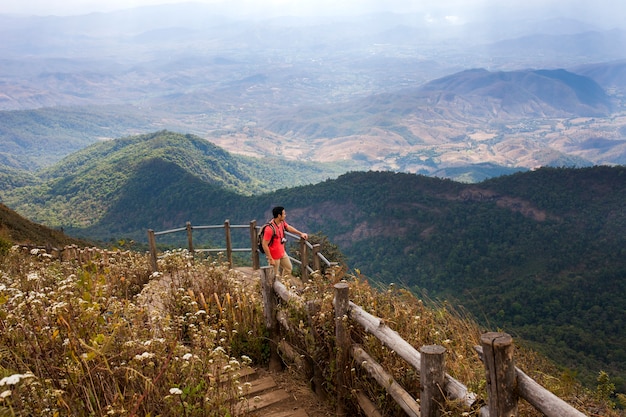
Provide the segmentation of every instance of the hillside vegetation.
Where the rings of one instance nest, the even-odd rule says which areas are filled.
[[[61,231],[52,229],[30,221],[4,205],[0,203],[0,254],[6,254],[11,246],[19,244],[38,246],[48,246],[58,248],[68,245],[75,244],[84,246],[88,243],[83,240],[77,239],[67,236]]]
[[[3,201],[21,214],[50,225],[63,226],[68,234],[114,243],[121,239],[145,244],[147,229],[162,230],[184,226],[188,220],[194,225],[218,225],[229,219],[233,225],[267,220],[274,205],[286,206],[289,220],[300,229],[326,236],[347,256],[349,268],[359,270],[373,282],[399,283],[416,293],[447,300],[468,310],[480,323],[491,330],[502,329],[530,343],[590,386],[601,369],[608,372],[621,392],[626,392],[625,380],[626,370],[626,310],[622,299],[626,291],[626,212],[622,209],[626,196],[626,167],[548,168],[506,176],[471,185],[425,176],[387,172],[353,172],[321,182],[252,195],[249,191],[273,188],[267,179],[274,175],[257,176],[261,166],[247,165],[197,138],[165,132],[98,144],[42,173],[42,185],[18,188],[3,194]],[[249,238],[246,233],[232,237],[236,246],[249,246]],[[297,173],[304,178],[308,170]]]
[[[241,376],[246,367],[267,365],[269,340],[264,323],[259,285],[244,282],[218,258],[193,259],[184,251],[167,252],[159,260],[159,273],[151,273],[148,259],[144,254],[128,251],[94,251],[88,259],[59,261],[42,252],[26,251],[15,248],[0,258],[0,368],[5,375],[0,386],[0,412],[4,415],[130,415],[205,416],[256,415],[253,400],[243,400],[250,388]],[[343,276],[350,287],[351,299],[375,315],[382,317],[415,347],[436,343],[446,347],[446,370],[478,395],[479,405],[485,398],[484,368],[473,348],[478,342],[480,330],[475,323],[444,304],[427,305],[406,290],[391,287],[384,291],[377,291],[357,276]],[[515,353],[516,365],[541,384],[586,414],[616,417],[611,385],[602,374],[594,390],[585,389],[570,378],[562,378],[549,362],[528,349],[518,348]],[[302,346],[303,354],[314,354],[325,380],[326,400],[333,406],[335,373],[331,358],[335,357],[332,297],[327,280],[315,274],[300,296],[305,300],[318,302],[321,310],[309,318],[317,333],[315,346]],[[415,398],[419,398],[419,380],[394,353],[363,332],[353,329],[352,334]],[[400,410],[386,394],[357,367],[347,381],[349,392],[364,389],[386,416],[399,415]],[[443,405],[449,416],[478,416],[477,409],[467,410],[452,401]],[[539,413],[521,401],[520,416],[539,417]],[[287,306],[285,316],[296,328],[302,319]],[[344,405],[350,415],[357,415],[356,399],[350,396]]]
[[[23,213],[28,213],[28,218],[53,226],[83,228],[95,225],[120,199],[129,196],[127,190],[148,181],[154,186],[147,190],[148,195],[160,194],[164,184],[177,176],[165,169],[163,164],[170,164],[174,170],[180,166],[186,173],[185,183],[166,198],[189,191],[192,181],[245,195],[276,189],[292,184],[307,184],[325,179],[344,171],[331,164],[324,165],[284,161],[268,158],[261,160],[231,154],[205,140],[193,135],[186,135],[165,131],[160,131],[152,134],[126,137],[97,143],[68,156],[58,163],[26,178],[37,178],[34,184],[23,181],[24,187],[10,187],[3,197],[5,203]],[[146,195],[129,195],[137,204]],[[151,166],[156,169],[145,176],[140,175]]]

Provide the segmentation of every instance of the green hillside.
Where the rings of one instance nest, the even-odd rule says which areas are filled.
[[[83,246],[88,246],[87,242],[67,236],[61,231],[52,229],[30,221],[4,205],[0,203],[0,255],[4,255],[10,247],[15,244],[27,244],[37,246],[45,246],[49,245],[56,248],[60,248],[66,245],[75,244]]]
[[[133,136],[97,143],[70,155],[58,163],[37,173],[38,183],[18,188],[9,188],[1,197],[5,203],[33,220],[55,227],[82,228],[93,226],[125,195],[124,190],[132,187],[138,171],[150,160],[168,162],[179,167],[202,183],[215,185],[222,189],[250,195],[284,187],[294,184],[306,184],[320,181],[343,172],[346,168],[332,165],[316,165],[272,159],[261,160],[231,154],[203,139],[193,135],[186,135],[165,131],[160,131],[152,134]],[[164,167],[162,171],[153,174],[167,182],[171,177]],[[160,193],[159,183],[149,190],[151,198]],[[181,184],[180,195],[183,200],[186,193],[188,185]],[[131,222],[137,216],[133,214],[129,218]],[[160,203],[156,202],[154,208],[158,209]]]
[[[285,205],[289,220],[300,229],[327,236],[347,256],[350,267],[374,281],[399,283],[431,298],[441,298],[467,309],[489,330],[501,329],[527,341],[591,385],[599,370],[607,370],[622,392],[626,392],[626,311],[623,300],[626,293],[626,216],[622,203],[626,200],[626,167],[597,167],[580,169],[548,168],[496,178],[476,184],[464,184],[445,179],[387,172],[353,172],[320,182],[324,167],[280,166],[237,158],[197,137],[163,132],[99,143],[40,173],[42,184],[17,188],[3,193],[3,201],[23,215],[56,226],[63,226],[67,233],[105,241],[130,238],[145,243],[147,229],[161,230],[183,226],[187,220],[196,225],[220,224],[228,218],[234,225],[266,220],[273,205]],[[299,180],[302,186],[282,188],[286,182]]]

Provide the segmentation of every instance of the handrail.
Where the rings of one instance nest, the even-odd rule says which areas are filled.
[[[237,252],[251,252],[252,263],[253,269],[258,270],[260,267],[260,252],[257,248],[256,244],[261,227],[257,225],[256,220],[251,221],[249,225],[231,225],[229,220],[225,220],[224,225],[208,225],[192,226],[190,222],[187,222],[185,227],[156,232],[151,229],[148,230],[148,241],[150,249],[151,261],[151,266],[154,273],[158,270],[158,265],[157,261],[158,257],[156,243],[156,236],[162,236],[168,234],[183,232],[187,232],[188,249],[190,253],[201,252],[207,252],[211,253],[222,252],[226,252],[229,264],[232,268],[232,253]],[[310,274],[317,270],[321,270],[322,266],[332,267],[338,264],[330,261],[319,251],[319,245],[314,245],[294,234],[286,231],[285,236],[299,240],[301,245],[301,255],[300,260],[289,255],[292,262],[300,266],[303,280],[307,280]],[[193,230],[206,230],[209,229],[225,229],[226,246],[219,248],[210,248],[194,249],[193,242]],[[238,248],[233,248],[231,242],[231,237],[230,233],[231,229],[249,229],[250,233],[250,247]],[[309,253],[312,253],[311,263],[309,260]]]

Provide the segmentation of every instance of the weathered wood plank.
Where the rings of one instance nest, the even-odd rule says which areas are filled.
[[[241,402],[235,407],[237,416],[246,412],[251,412],[263,409],[291,398],[291,396],[283,389],[278,390],[252,397],[246,400]]]
[[[356,394],[357,401],[362,412],[368,417],[382,417],[382,415],[375,405],[363,392],[359,390]]]
[[[262,378],[250,382],[251,385],[249,390],[246,393],[247,396],[254,395],[258,393],[266,391],[273,388],[277,388],[277,384],[274,379],[270,376]]]
[[[393,398],[406,414],[411,417],[420,417],[420,407],[411,395],[399,384],[395,380],[389,373],[358,345],[352,345],[351,353],[356,362],[362,366]]]

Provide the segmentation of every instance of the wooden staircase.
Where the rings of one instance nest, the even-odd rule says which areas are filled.
[[[288,392],[289,387],[282,387],[276,381],[275,375],[263,369],[248,368],[246,371],[241,373],[240,382],[249,382],[251,386],[246,395],[246,400],[240,403],[237,408],[240,415],[247,412],[249,416],[270,417],[310,417],[309,415],[293,393]]]

